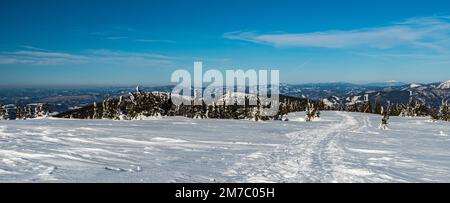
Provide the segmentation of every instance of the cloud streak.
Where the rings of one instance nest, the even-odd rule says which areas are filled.
[[[32,50],[45,51],[49,51],[44,49],[43,49],[28,45],[22,45],[21,47],[25,49]]]
[[[175,41],[171,40],[160,40],[144,39],[137,39],[136,42],[141,42],[156,43],[176,43]]]
[[[0,52],[0,64],[19,64],[42,65],[46,65],[68,63],[82,63],[88,59],[88,57],[80,55],[77,55],[59,52],[55,52],[41,51],[36,49],[34,50],[26,50],[7,52]]]
[[[0,52],[0,65],[22,64],[29,65],[49,65],[72,64],[104,64],[130,66],[140,66],[144,67],[149,66],[157,66],[171,64],[175,58],[159,54],[146,53],[117,51],[104,49],[88,50],[81,54],[76,54],[61,52],[39,51],[44,49],[37,48],[33,50],[25,50],[4,52]]]
[[[417,49],[428,49],[436,51],[446,51],[450,48],[449,44],[450,34],[450,17],[423,17],[421,18],[413,18],[407,19],[401,22],[391,24],[386,26],[370,28],[365,28],[349,30],[330,30],[321,32],[301,33],[289,33],[263,34],[252,32],[230,32],[223,35],[225,39],[238,40],[270,45],[276,47],[313,47],[337,49],[354,49],[361,48],[380,49],[380,50],[406,47]]]

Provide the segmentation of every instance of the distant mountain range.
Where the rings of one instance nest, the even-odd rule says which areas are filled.
[[[443,101],[449,100],[450,92],[450,81],[425,84],[417,83],[408,84],[394,81],[363,84],[357,84],[342,82],[319,83],[297,84],[280,84],[280,94],[288,96],[306,99],[323,101],[329,105],[336,105],[349,104],[357,102],[363,102],[366,94],[370,102],[378,102],[386,104],[388,101],[392,103],[401,103],[406,104],[410,100],[420,101],[429,106],[435,108],[439,107]],[[5,105],[12,104],[20,106],[25,106],[31,103],[48,103],[49,107],[52,111],[63,112],[74,109],[93,104],[95,102],[101,102],[106,96],[115,97],[128,94],[128,92],[133,92],[135,87],[116,87],[74,88],[7,88],[0,88],[0,104]],[[142,91],[150,92],[155,91],[166,92],[170,92],[174,86],[168,84],[167,86],[147,87],[143,87]]]
[[[450,99],[450,81],[440,83],[433,83],[425,84],[415,83],[407,84],[399,82],[388,82],[363,84],[341,83],[316,83],[295,85],[283,84],[280,87],[280,93],[291,96],[296,97],[308,98],[314,100],[321,100],[330,106],[347,105],[360,102],[364,102],[366,96],[369,101],[384,104],[391,103],[406,104],[411,100],[421,102],[426,105],[435,108],[439,107],[442,103]]]

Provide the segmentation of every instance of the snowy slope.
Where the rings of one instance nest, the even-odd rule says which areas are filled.
[[[303,122],[304,112],[289,114],[290,122],[273,121],[261,122],[230,120],[195,120],[178,117],[163,118],[155,120],[132,121],[87,120],[40,119],[21,121],[0,121],[0,182],[450,182],[450,122],[432,122],[425,118],[391,118],[390,130],[382,131],[378,129],[379,117],[375,115],[339,112],[323,112],[320,120],[313,122]]]
[[[450,89],[450,80],[445,82],[444,82],[440,84],[437,88],[440,89]]]

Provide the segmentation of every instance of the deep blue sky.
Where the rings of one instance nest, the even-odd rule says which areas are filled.
[[[140,83],[147,85],[169,84],[172,71],[182,68],[191,70],[193,61],[202,60],[206,68],[228,69],[232,68],[253,69],[267,68],[280,69],[281,82],[294,83],[342,81],[361,83],[393,80],[407,82],[426,82],[450,80],[450,0],[406,1],[257,1],[253,0],[229,1],[163,0],[133,1],[57,0],[53,1],[35,0],[1,0],[0,5],[0,85],[126,85]]]

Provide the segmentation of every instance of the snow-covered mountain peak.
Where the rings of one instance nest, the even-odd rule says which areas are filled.
[[[410,86],[410,88],[415,88],[423,86],[422,85],[415,83],[411,83]]]
[[[447,81],[442,83],[438,86],[438,89],[450,89],[450,80]]]

